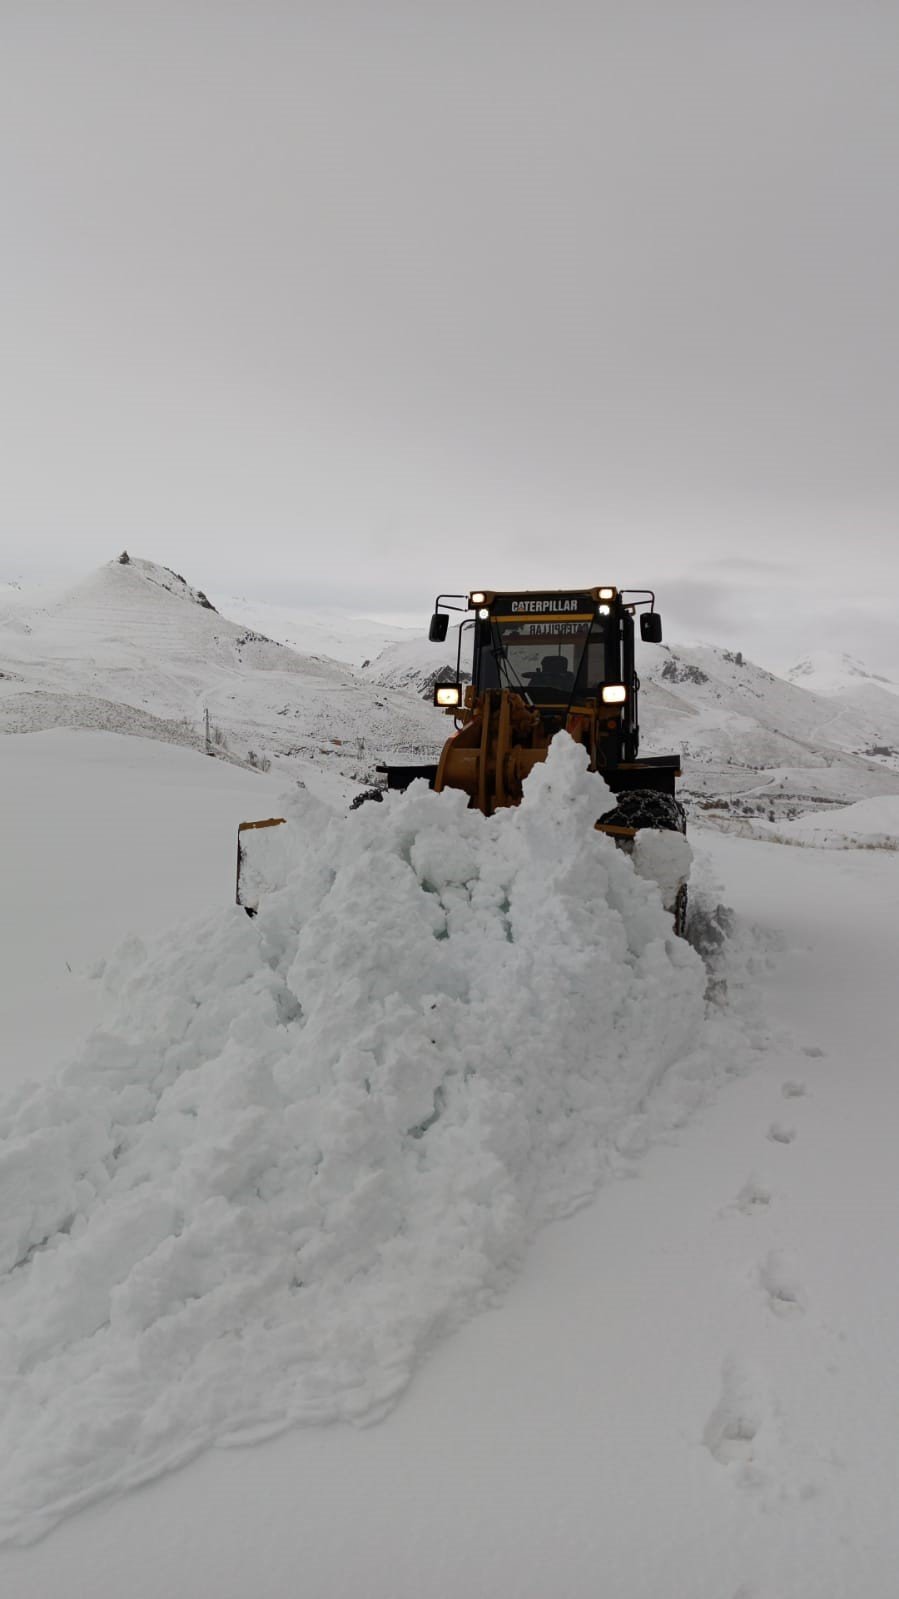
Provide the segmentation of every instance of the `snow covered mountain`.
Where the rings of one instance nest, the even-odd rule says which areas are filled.
[[[836,694],[863,684],[881,685],[899,696],[899,685],[889,677],[870,671],[857,657],[845,652],[816,651],[804,657],[784,673],[787,680],[820,694]]]
[[[381,652],[388,643],[417,639],[418,633],[412,629],[327,609],[314,609],[249,599],[239,596],[215,594],[215,604],[222,613],[306,655],[321,655],[360,668]]]
[[[647,745],[657,749],[669,743],[683,751],[686,790],[703,802],[725,801],[730,808],[789,817],[820,804],[851,802],[879,794],[899,793],[899,698],[886,694],[882,704],[868,698],[852,701],[816,693],[785,680],[751,662],[740,653],[709,646],[662,646],[644,649],[640,665],[642,680],[642,723]]]
[[[426,624],[425,620],[417,635],[387,644],[365,667],[368,678],[385,686],[407,689],[425,698],[429,698],[435,681],[456,680],[457,665],[461,681],[469,682],[471,646],[463,644],[461,658],[458,653],[458,626],[450,626],[445,643],[436,645],[427,638]]]
[[[371,684],[346,663],[290,649],[248,626],[223,617],[202,592],[165,567],[138,558],[112,561],[62,595],[31,607],[20,597],[0,608],[0,731],[17,732],[64,726],[132,733],[198,749],[209,747],[218,757],[255,766],[267,766],[320,783],[332,778],[347,789],[369,779],[374,766],[390,754],[422,760],[438,747],[445,729],[441,717],[418,697]]]

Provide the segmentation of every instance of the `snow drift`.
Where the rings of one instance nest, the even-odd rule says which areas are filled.
[[[23,1541],[38,1536],[69,1510],[182,1462],[209,1444],[252,1440],[293,1422],[375,1419],[398,1396],[425,1346],[499,1291],[537,1225],[571,1211],[648,1131],[680,1121],[735,1049],[726,1019],[706,1017],[703,962],[672,930],[656,889],[591,824],[607,802],[579,747],[560,736],[526,785],[524,804],[485,821],[458,793],[433,794],[422,785],[342,819],[301,791],[290,801],[291,874],[251,923],[239,910],[208,917],[146,948],[133,941],[105,969],[108,1021],[52,1086],[22,1090],[0,1110],[0,1343],[3,1535]]]
[[[804,815],[769,831],[792,843],[804,843],[825,848],[899,849],[899,796],[885,794],[874,798],[857,802],[834,810],[821,810]]]

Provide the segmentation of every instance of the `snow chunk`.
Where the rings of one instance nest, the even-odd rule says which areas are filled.
[[[657,883],[664,905],[673,907],[679,889],[689,878],[693,851],[683,834],[669,830],[641,829],[634,839],[633,854],[634,866],[639,876]]]
[[[239,909],[209,917],[145,949],[134,940],[106,965],[108,1020],[54,1086],[22,1092],[0,1109],[0,1330],[3,1535],[27,1541],[81,1504],[154,1475],[211,1445],[304,1421],[376,1419],[405,1387],[420,1351],[499,1291],[536,1227],[585,1201],[644,1117],[656,1132],[683,1119],[722,1053],[722,1020],[705,1020],[703,962],[673,931],[657,891],[592,823],[608,802],[580,747],[561,735],[526,785],[523,804],[486,820],[457,793],[432,794],[424,784],[339,818],[302,791],[289,801],[277,843],[287,876],[251,923]]]

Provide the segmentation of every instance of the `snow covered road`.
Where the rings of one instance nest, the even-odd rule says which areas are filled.
[[[374,1599],[512,1599],[659,1599],[894,1599],[899,1561],[899,1251],[895,1167],[899,1114],[896,1066],[898,858],[893,853],[802,850],[704,834],[730,903],[783,939],[771,973],[760,980],[773,1041],[754,1069],[601,1192],[594,1205],[541,1233],[502,1303],[432,1350],[396,1410],[376,1428],[297,1429],[254,1449],[218,1451],[126,1498],[87,1510],[29,1549],[0,1554],[0,1581],[19,1599],[58,1599],[85,1590],[95,1599],[157,1599],[174,1594],[226,1599],[367,1595]]]

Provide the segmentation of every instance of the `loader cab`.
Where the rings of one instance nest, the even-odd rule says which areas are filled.
[[[473,591],[462,604],[462,597],[439,596],[430,631],[432,640],[445,640],[449,618],[443,608],[469,612],[459,628],[458,677],[461,681],[463,658],[471,648],[471,678],[473,695],[496,690],[515,693],[538,712],[547,733],[565,725],[569,717],[581,710],[595,717],[605,765],[636,759],[639,742],[638,707],[639,680],[635,668],[635,617],[641,605],[651,608],[640,616],[640,634],[648,643],[661,641],[661,623],[650,591],[620,591],[610,586],[580,591]],[[437,699],[450,708],[454,701]]]
[[[476,689],[508,689],[524,693],[537,708],[566,710],[572,701],[595,695],[608,676],[617,670],[617,635],[608,615],[598,615],[595,604],[587,604],[581,596],[537,596],[498,596],[490,607],[481,607],[474,626],[473,679]]]
[[[637,683],[633,667],[633,618],[622,605],[616,590],[576,592],[514,593],[485,596],[485,604],[477,608],[473,630],[473,683],[476,690],[505,689],[520,693],[539,713],[547,732],[564,725],[569,715],[580,707],[599,705],[603,710],[601,730],[610,763],[636,753],[638,738],[636,708]],[[607,706],[603,700],[604,692],[615,696]]]

